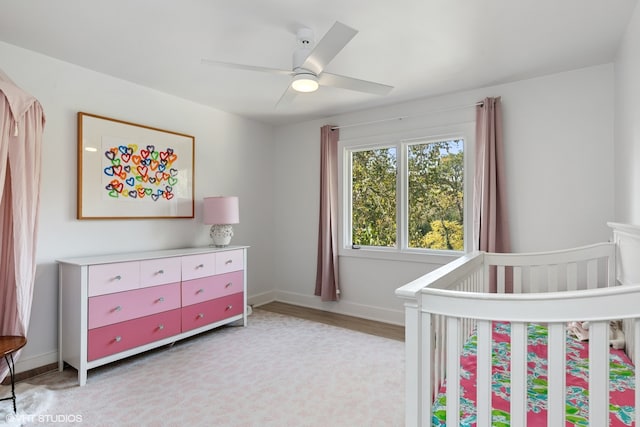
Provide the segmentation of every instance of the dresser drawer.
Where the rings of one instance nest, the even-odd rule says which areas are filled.
[[[216,274],[215,266],[216,262],[215,253],[208,253],[204,254],[185,256],[181,258],[182,278],[183,281],[209,276]]]
[[[216,274],[226,273],[228,272],[242,270],[244,267],[243,250],[231,250],[216,253],[216,268],[215,270]]]
[[[132,262],[128,262],[92,265],[88,267],[88,296],[93,296],[123,291],[138,288],[140,281],[140,263],[136,261]]]
[[[243,291],[243,271],[239,271],[229,273],[190,280],[182,283],[182,305],[185,306],[195,304],[209,300],[236,293]]]
[[[180,282],[177,283],[133,290],[129,291],[91,297],[88,302],[88,328],[91,329],[121,322],[132,319],[178,308],[181,304]]]
[[[175,257],[171,258],[163,258],[140,261],[140,287],[145,287],[154,286],[177,282],[180,282],[181,278],[181,261],[180,257]]]
[[[161,313],[90,330],[88,332],[87,359],[91,361],[169,337],[180,333],[181,327],[181,310],[177,309]]]
[[[244,293],[236,293],[224,297],[188,306],[182,308],[182,332],[194,329],[243,313]]]

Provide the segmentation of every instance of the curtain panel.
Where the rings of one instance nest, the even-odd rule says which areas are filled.
[[[510,252],[510,236],[507,209],[506,178],[504,162],[503,134],[502,130],[503,122],[502,116],[501,97],[495,98],[486,98],[476,108],[476,157],[473,202],[473,249],[482,251],[503,253]],[[505,279],[507,287],[507,292],[511,292],[512,284],[511,272],[507,271]],[[490,273],[490,291],[495,292],[495,270]]]
[[[44,112],[39,102],[16,86],[4,73],[0,71],[0,303],[2,307],[0,314],[0,335],[26,336],[30,317],[36,266],[36,254],[37,232],[40,198],[41,164],[41,146],[45,120]],[[0,379],[4,378],[9,371],[3,359],[0,366]],[[19,351],[14,357],[19,357]]]
[[[322,301],[337,301],[340,295],[338,265],[338,171],[337,158],[339,134],[339,130],[330,125],[326,125],[321,128],[320,204],[319,215],[317,266],[315,295],[320,296]]]

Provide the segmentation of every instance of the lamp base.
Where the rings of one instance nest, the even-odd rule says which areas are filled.
[[[224,247],[228,246],[231,240],[233,233],[232,225],[224,224],[216,224],[211,226],[210,232],[210,236],[213,242],[210,246],[215,247]]]

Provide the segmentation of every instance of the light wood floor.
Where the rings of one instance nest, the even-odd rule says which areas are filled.
[[[340,327],[387,338],[404,341],[404,327],[402,326],[364,319],[335,313],[278,302],[272,302],[255,308],[318,322]]]

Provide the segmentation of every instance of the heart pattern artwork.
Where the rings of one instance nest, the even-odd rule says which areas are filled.
[[[105,159],[103,165],[103,172],[109,182],[104,188],[110,198],[144,199],[151,200],[155,202],[172,200],[175,196],[174,189],[178,183],[179,171],[174,165],[178,157],[173,148],[168,148],[158,151],[154,145],[148,145],[144,147],[139,147],[135,144],[112,146],[104,152]]]

